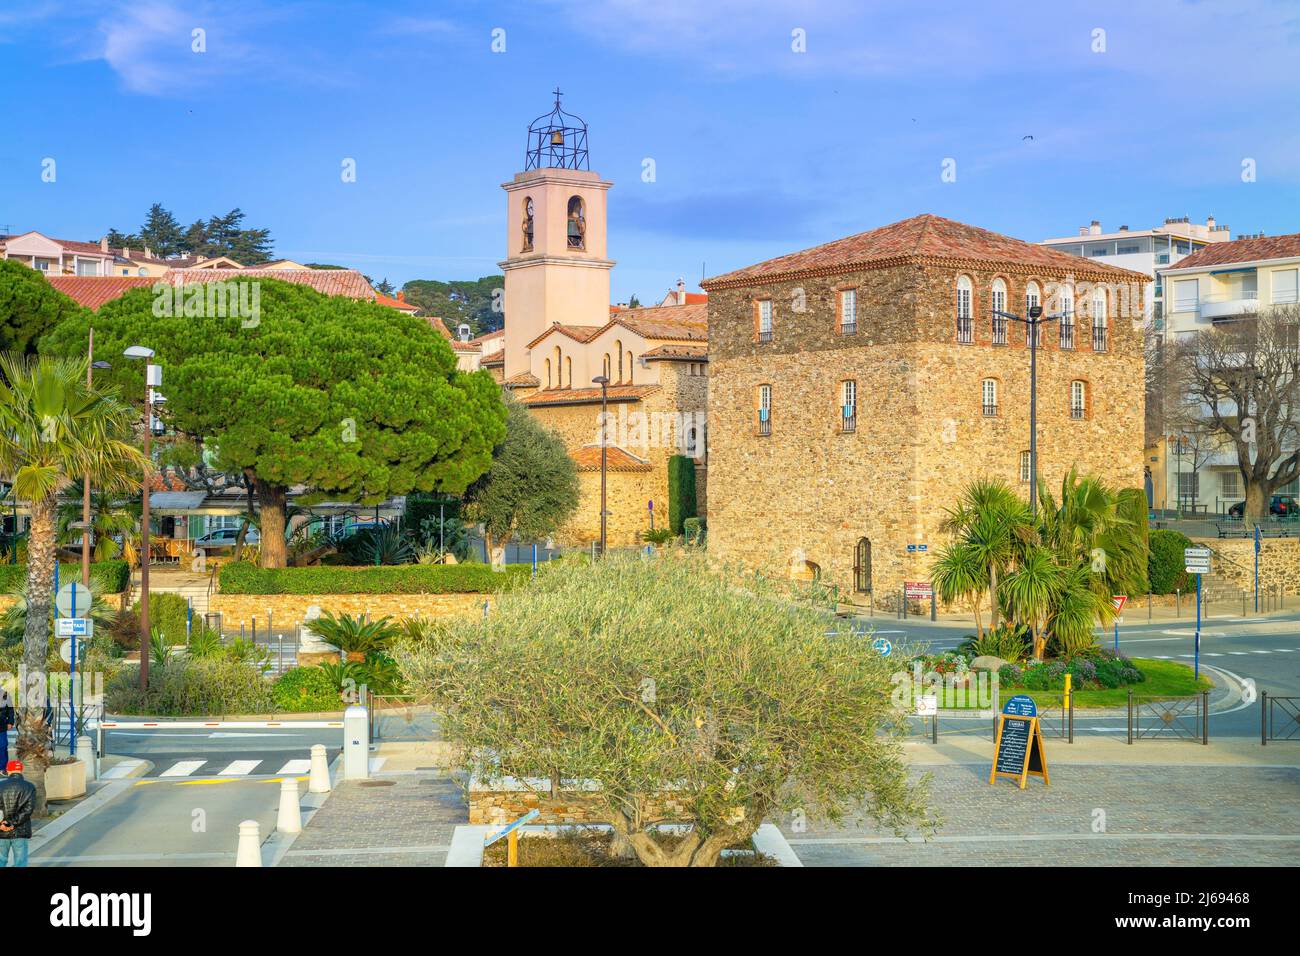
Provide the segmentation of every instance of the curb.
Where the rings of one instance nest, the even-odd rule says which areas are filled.
[[[263,865],[267,867],[278,866],[296,841],[306,829],[311,819],[335,791],[335,778],[341,783],[341,769],[343,756],[341,752],[330,765],[331,788],[329,792],[323,794],[307,793],[300,798],[301,816],[301,827],[298,833],[283,833],[276,828],[271,830],[261,846]]]

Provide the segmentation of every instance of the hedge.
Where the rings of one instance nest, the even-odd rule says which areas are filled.
[[[493,571],[490,566],[479,564],[445,565],[402,565],[367,567],[320,566],[293,568],[263,569],[247,561],[225,564],[219,572],[220,592],[224,594],[416,594],[439,593],[491,593],[519,584],[529,577],[532,569],[526,565],[512,566],[503,571]]]
[[[697,516],[697,503],[694,459],[684,455],[674,455],[669,458],[667,465],[668,476],[669,524],[674,535],[683,535],[684,521]]]
[[[1169,594],[1177,590],[1185,592],[1189,589],[1189,579],[1184,570],[1184,549],[1192,546],[1192,542],[1184,533],[1171,529],[1156,529],[1149,532],[1149,548],[1148,575],[1151,592],[1155,594]]]
[[[102,562],[91,562],[91,583],[103,594],[117,594],[127,590],[130,580],[130,568],[126,561],[115,560]],[[27,571],[27,564],[2,564],[0,568],[0,593],[9,593],[20,589],[25,583]],[[81,565],[77,563],[59,563],[59,584],[81,580]]]

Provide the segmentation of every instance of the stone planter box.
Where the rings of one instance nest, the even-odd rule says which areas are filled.
[[[482,867],[484,850],[483,842],[487,835],[499,828],[495,826],[479,825],[460,825],[455,828],[444,866],[449,867]],[[772,858],[782,867],[799,867],[803,866],[779,828],[772,824],[761,824],[752,837],[752,843],[758,852]],[[563,825],[526,826],[522,828],[522,834],[532,833],[555,834],[572,829],[608,829],[607,825],[596,824],[578,827]]]
[[[87,788],[87,768],[83,761],[77,760],[70,763],[51,765],[46,769],[44,779],[47,801],[60,801],[73,799],[85,795]]]

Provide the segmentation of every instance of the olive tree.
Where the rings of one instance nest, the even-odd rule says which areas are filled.
[[[569,559],[547,567],[528,586],[504,593],[490,617],[431,623],[395,651],[410,686],[433,697],[445,736],[458,748],[460,769],[473,779],[517,778],[612,825],[616,844],[650,866],[713,866],[724,848],[745,842],[766,818],[786,813],[839,821],[847,815],[869,817],[900,832],[912,824],[932,827],[923,781],[910,782],[899,742],[903,704],[894,700],[890,663],[858,635],[828,636],[825,609],[798,603],[781,587],[735,571],[711,569],[702,555],[673,551],[658,557],[614,556],[594,563]],[[682,821],[691,825],[681,840],[656,838],[659,824]]]

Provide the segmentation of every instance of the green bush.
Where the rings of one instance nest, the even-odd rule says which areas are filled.
[[[151,591],[149,606],[150,627],[152,632],[161,633],[169,644],[178,645],[186,642],[188,605],[185,598],[175,593]],[[201,614],[195,614],[192,623],[192,633],[196,635],[207,629]],[[137,601],[131,608],[137,622],[141,604]]]
[[[214,716],[271,713],[275,705],[271,687],[257,667],[228,657],[216,657],[198,660],[174,656],[165,663],[150,665],[148,696],[140,692],[138,667],[126,667],[110,678],[105,687],[105,706],[110,713],[164,716]]]
[[[705,543],[706,529],[705,519],[698,517],[690,517],[683,520],[683,532],[687,546],[701,546]]]
[[[667,462],[668,476],[669,525],[674,535],[683,535],[684,521],[697,516],[697,508],[695,462],[694,458],[684,455],[673,455]]]
[[[486,565],[408,565],[353,568],[324,566],[295,568],[264,569],[248,562],[234,562],[222,567],[220,573],[220,591],[226,594],[410,594],[433,593],[493,593],[528,581],[531,571],[527,565],[511,566],[503,571],[495,571]]]
[[[118,594],[126,590],[130,581],[130,568],[126,561],[114,560],[102,562],[92,562],[90,569],[92,584],[98,594]],[[27,571],[26,564],[0,564],[0,592],[7,593],[19,588],[25,583]],[[80,581],[81,565],[74,563],[59,563],[59,582],[63,584],[73,581]]]
[[[325,711],[339,710],[343,707],[338,688],[325,670],[318,666],[292,668],[279,677],[273,685],[272,694],[277,710],[289,712]]]
[[[1148,575],[1151,592],[1155,594],[1172,594],[1175,590],[1188,591],[1189,579],[1184,570],[1184,549],[1193,546],[1191,540],[1183,533],[1170,529],[1156,529],[1149,533]]]

